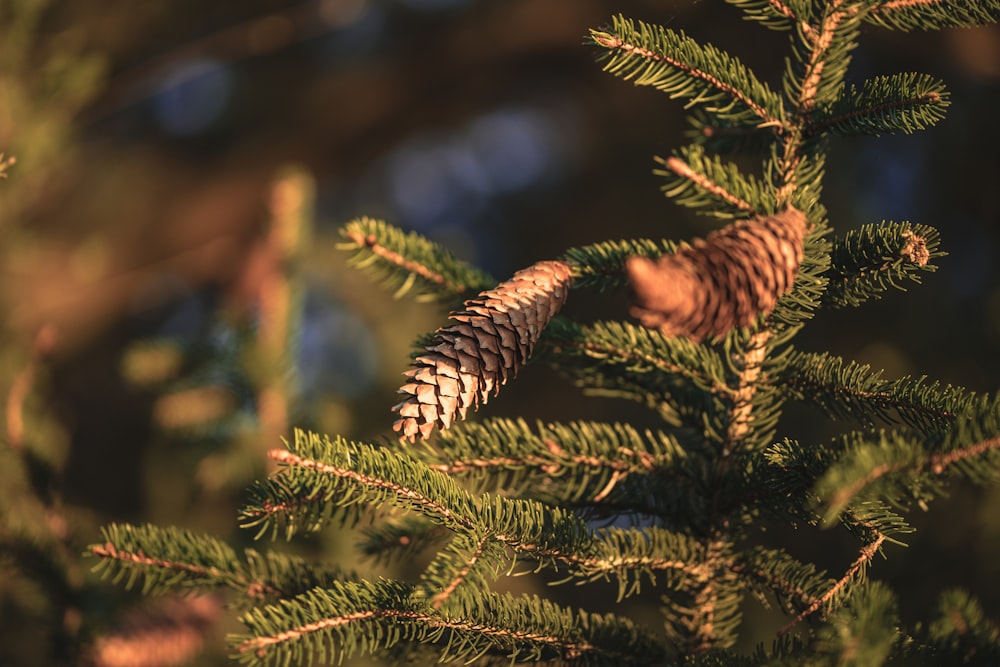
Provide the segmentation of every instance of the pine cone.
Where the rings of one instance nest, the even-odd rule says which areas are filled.
[[[801,211],[790,207],[780,214],[735,222],[656,261],[641,257],[630,257],[625,266],[635,294],[635,304],[630,311],[645,327],[658,329],[667,336],[684,336],[699,342],[706,337],[721,337],[734,327],[751,325],[759,314],[768,314],[773,310],[779,297],[790,290],[802,259],[806,220]]]
[[[545,326],[565,302],[572,279],[572,270],[566,263],[545,260],[518,272],[508,281],[465,302],[465,309],[450,316],[457,324],[438,330],[424,353],[415,359],[414,368],[404,373],[411,380],[400,388],[399,393],[408,394],[407,398],[392,408],[401,416],[392,427],[406,439],[426,438],[435,428],[447,429],[459,415],[463,419],[470,407],[476,408],[493,394],[526,363]]]

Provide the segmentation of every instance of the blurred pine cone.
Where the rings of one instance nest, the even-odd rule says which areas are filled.
[[[401,416],[392,427],[405,439],[427,438],[434,429],[446,429],[458,418],[464,418],[469,408],[487,402],[490,394],[497,395],[500,387],[526,363],[544,328],[565,302],[572,279],[572,270],[567,264],[557,261],[543,261],[517,272],[511,279],[465,302],[465,309],[450,316],[457,324],[438,330],[422,355],[415,359],[413,368],[404,374],[411,379],[398,390],[408,396],[392,409]]]
[[[749,327],[758,315],[771,313],[779,297],[791,289],[802,258],[807,221],[802,212],[791,207],[779,214],[735,222],[655,261],[642,257],[631,257],[625,264],[636,300],[631,312],[645,327],[657,329],[667,336],[685,336],[696,341],[709,337],[722,337],[735,326]]]

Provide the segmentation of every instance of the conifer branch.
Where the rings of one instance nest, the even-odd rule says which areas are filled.
[[[945,452],[939,452],[927,455],[918,453],[913,456],[876,465],[865,475],[858,478],[848,485],[839,489],[829,497],[828,504],[831,513],[837,512],[865,489],[886,476],[904,472],[911,475],[929,471],[936,475],[941,475],[950,467],[970,459],[977,459],[990,452],[1000,448],[1000,437],[986,439]]]
[[[639,85],[650,85],[673,96],[691,98],[690,104],[701,104],[721,118],[740,119],[756,118],[757,125],[770,127],[780,133],[783,128],[781,99],[764,84],[756,79],[740,61],[709,45],[701,45],[682,33],[616,16],[605,31],[590,31],[591,42],[607,50],[605,70]]]
[[[416,288],[418,299],[434,299],[451,300],[485,288],[496,283],[489,275],[454,257],[450,251],[414,232],[406,233],[381,221],[363,217],[348,223],[341,231],[341,235],[346,241],[340,248],[354,251],[353,262],[360,268],[370,268],[389,286],[395,289],[397,298]]]
[[[749,202],[733,194],[717,183],[711,180],[704,174],[696,173],[688,163],[675,156],[669,158],[657,160],[669,171],[681,179],[688,181],[696,188],[719,200],[735,208],[742,214],[752,217],[758,213]],[[674,194],[671,189],[665,188],[668,195]]]
[[[848,19],[852,18],[862,11],[859,5],[850,5],[848,0],[833,0],[828,7],[815,35],[809,44],[810,54],[805,64],[804,73],[798,91],[795,108],[799,113],[808,114],[812,111],[820,94],[826,68],[830,59],[830,50],[836,36]],[[847,45],[842,37],[838,41],[838,45],[841,49]]]
[[[942,386],[936,382],[927,384],[924,377],[914,378],[907,376],[893,380],[881,379],[881,371],[874,371],[868,366],[827,354],[816,354],[794,351],[770,381],[776,386],[783,386],[793,391],[796,398],[812,403],[834,418],[852,418],[867,426],[873,425],[876,419],[891,423],[901,420],[908,425],[925,430],[939,430],[946,427],[959,415],[969,410],[981,410],[987,398],[950,385]]]
[[[344,231],[344,236],[350,240],[359,248],[366,248],[374,255],[403,270],[436,285],[443,287],[449,291],[461,294],[464,290],[464,286],[451,283],[440,273],[434,271],[425,265],[405,258],[400,254],[381,245],[373,233],[363,237],[359,230],[349,228]]]
[[[811,29],[803,14],[808,14],[799,7],[794,7],[794,2],[786,2],[782,0],[725,0],[730,4],[740,8],[744,13],[746,19],[755,21],[766,27],[776,30],[788,30],[797,26],[805,32]]]
[[[1000,10],[1000,3],[994,0],[884,0],[873,6],[866,19],[871,22],[887,28],[907,31],[917,29],[923,30],[956,27],[971,27],[996,23]]]
[[[139,566],[139,570],[162,570],[177,573],[183,576],[190,575],[205,582],[219,581],[235,576],[233,572],[211,566],[207,567],[196,563],[153,557],[141,551],[133,552],[118,549],[113,543],[107,542],[102,545],[91,545],[88,550],[92,555],[111,561],[117,561],[133,566]],[[247,585],[243,586],[248,596],[259,597],[263,594],[277,596],[281,592],[261,582],[255,582],[251,585],[241,576],[237,574],[236,578]],[[155,581],[150,577],[146,577],[147,582]],[[203,585],[202,581],[197,585]]]
[[[719,588],[722,576],[719,568],[713,568],[706,571],[706,575],[695,593],[693,604],[693,612],[690,624],[692,631],[692,636],[690,641],[693,652],[702,653],[716,647],[719,641],[719,631],[717,618],[720,592]],[[710,567],[720,559],[723,543],[715,538],[708,543],[706,551],[706,564]]]
[[[583,357],[614,375],[625,375],[626,370],[639,377],[648,377],[650,381],[642,383],[647,391],[652,391],[654,384],[668,378],[677,378],[722,398],[730,397],[733,391],[726,383],[724,363],[714,351],[696,346],[686,339],[668,337],[655,330],[619,322],[603,322],[582,326],[566,321],[557,321],[545,337],[547,352],[555,363]],[[585,372],[592,380],[594,368],[592,364]],[[662,389],[654,393],[663,395]]]
[[[751,175],[744,175],[735,164],[722,162],[718,156],[709,156],[701,145],[694,144],[678,149],[675,155],[667,159],[655,158],[666,169],[655,169],[654,174],[666,177],[662,192],[679,204],[697,209],[700,213],[726,219],[752,217],[776,211],[776,207],[771,189]]]
[[[544,659],[582,660],[589,664],[610,666],[616,664],[647,665],[663,661],[665,649],[626,619],[567,610],[535,597],[516,598],[488,593],[461,604],[447,604],[438,612],[420,602],[413,589],[400,582],[384,581],[316,590],[281,605],[255,609],[242,618],[252,634],[234,637],[234,651],[245,661],[277,663],[318,654],[333,658],[330,642],[335,638],[346,654],[358,649],[367,652],[387,649],[401,641],[444,643],[441,661],[462,660],[468,662],[487,653],[506,652],[510,659],[537,661]]]
[[[879,535],[874,541],[864,546],[861,550],[858,557],[850,566],[843,577],[835,583],[832,587],[781,629],[778,633],[779,636],[785,635],[801,622],[829,603],[836,597],[843,594],[848,585],[857,579],[860,573],[862,577],[864,570],[878,552],[886,538],[886,535]]]
[[[331,465],[312,459],[302,457],[285,449],[275,449],[268,452],[268,457],[280,464],[316,472],[349,481],[355,484],[392,495],[411,507],[418,508],[427,514],[438,518],[446,525],[471,531],[474,525],[469,517],[456,514],[451,507],[430,498],[419,490],[370,475],[360,473],[352,469]],[[271,512],[286,511],[289,509],[276,503],[265,508]]]
[[[828,102],[839,88],[848,64],[858,30],[859,14],[864,10],[858,5],[852,5],[846,0],[835,0],[824,6],[822,20],[813,25],[813,31],[808,34],[802,33],[804,43],[797,46],[796,60],[802,65],[799,72],[790,63],[786,69],[785,88],[787,97],[793,101],[794,119],[786,136],[778,164],[778,177],[776,198],[779,204],[791,201],[794,193],[801,181],[819,181],[818,172],[807,178],[809,170],[819,170],[823,156],[810,157],[807,152],[807,124],[817,105]],[[831,63],[836,64],[831,68],[827,65]]]
[[[659,431],[642,433],[625,424],[606,424],[597,422],[539,423],[532,429],[524,420],[488,419],[481,422],[465,422],[441,434],[432,449],[421,450],[419,456],[430,468],[461,479],[472,491],[501,490],[508,495],[545,498],[547,502],[598,503],[608,498],[614,488],[638,477],[662,478],[683,473],[685,454],[675,436]],[[637,483],[657,484],[652,479]]]
[[[821,584],[826,585],[832,582],[824,573],[817,572],[814,566],[793,561],[783,550],[766,549],[758,547],[745,554],[737,554],[725,566],[733,572],[762,586],[765,591],[774,594],[780,603],[787,601],[787,606],[799,610],[808,608],[818,601],[818,596],[815,591],[816,587]]]
[[[880,298],[889,288],[904,289],[903,281],[920,282],[922,273],[935,271],[937,267],[931,261],[946,255],[940,249],[940,239],[937,229],[924,225],[890,221],[875,225],[864,225],[835,240],[831,255],[831,264],[825,275],[828,280],[828,288],[823,297],[823,304],[835,307],[856,306],[870,299]]]
[[[124,578],[128,587],[141,580],[144,593],[152,593],[225,587],[237,591],[251,600],[291,597],[333,578],[354,577],[336,567],[311,563],[297,557],[271,552],[262,554],[252,549],[244,549],[242,559],[226,544],[215,538],[174,528],[160,528],[150,525],[113,525],[103,528],[104,543],[88,546],[88,554],[102,559],[96,568],[104,576],[118,581]]]
[[[478,539],[473,550],[469,555],[466,561],[448,584],[431,598],[430,604],[435,609],[439,609],[455,591],[466,579],[471,571],[483,555],[485,549],[492,537],[485,534]]]
[[[806,136],[814,136],[827,132],[843,135],[865,134],[878,136],[885,133],[903,132],[908,134],[931,126],[943,119],[949,104],[949,94],[941,81],[927,75],[915,73],[902,73],[889,76],[879,76],[865,81],[860,91],[852,85],[843,91],[836,100],[820,109],[810,117],[805,130]]]

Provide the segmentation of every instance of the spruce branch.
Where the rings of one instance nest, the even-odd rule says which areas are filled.
[[[240,557],[233,549],[217,538],[175,528],[162,528],[151,525],[112,524],[102,529],[103,543],[90,545],[87,553],[102,560],[94,568],[105,578],[124,582],[127,588],[141,581],[143,593],[149,594],[225,588],[236,591],[252,601],[292,597],[319,584],[338,578],[353,578],[354,575],[334,566],[310,562],[295,556],[273,552],[261,553],[252,549],[245,549]]]
[[[454,257],[450,251],[414,232],[408,233],[378,220],[363,217],[346,224],[340,232],[345,241],[340,247],[354,252],[352,260],[356,267],[369,269],[388,286],[396,290],[395,294],[398,298],[413,291],[419,300],[437,300],[450,301],[486,288],[496,282],[488,275]]]
[[[823,592],[832,587],[833,581],[825,572],[818,570],[812,563],[803,563],[793,558],[783,549],[770,549],[758,546],[734,555],[728,567],[762,595],[772,594],[786,613],[798,613],[815,605]]]
[[[981,410],[988,399],[961,388],[936,382],[928,383],[925,377],[914,378],[907,376],[893,380],[882,379],[882,372],[874,370],[868,365],[846,360],[827,353],[818,354],[793,351],[771,379],[774,384],[791,390],[795,398],[815,405],[833,418],[853,419],[866,426],[873,426],[877,420],[890,423],[900,421],[915,428],[930,431],[945,429],[959,415]]]
[[[753,333],[743,349],[743,353],[732,361],[738,368],[732,383],[733,395],[727,417],[727,427],[721,455],[726,456],[741,448],[752,430],[768,426],[760,410],[755,410],[755,403],[760,401],[760,389],[759,385],[768,350],[770,333],[767,329]]]
[[[996,436],[1000,419],[996,399],[982,401],[974,408],[955,420],[948,430],[942,433],[902,430],[882,431],[872,434],[847,434],[835,445],[844,452],[815,485],[814,492],[825,504],[824,521],[831,522],[847,507],[861,500],[882,496],[900,505],[914,500],[922,505],[931,497],[941,492],[941,476],[948,473],[979,483],[994,479],[1000,474],[1000,459],[996,453],[1000,448],[1000,437]]]
[[[708,346],[700,346],[686,338],[668,337],[658,331],[625,322],[599,322],[585,326],[563,320],[555,320],[544,338],[546,358],[558,371],[575,378],[578,385],[592,389],[594,393],[601,392],[637,400],[660,412],[671,423],[678,424],[688,417],[700,421],[703,414],[732,396],[732,389],[728,386],[726,365],[719,353]]]
[[[810,118],[805,134],[812,136],[827,132],[838,135],[848,136],[861,134],[877,136],[902,132],[907,134],[930,127],[943,119],[950,103],[949,96],[942,81],[925,74],[915,73],[901,73],[887,76],[879,76],[865,81],[859,91],[853,84],[845,89],[837,99],[817,110]]]
[[[329,589],[317,589],[291,601],[251,611],[242,618],[250,633],[233,637],[234,652],[242,662],[256,664],[278,664],[310,662],[317,656],[327,662],[355,653],[374,653],[391,647],[402,641],[431,642],[441,645],[441,662],[470,661],[488,654],[506,654],[510,659],[531,662],[556,659],[590,665],[645,665],[662,663],[666,648],[625,618],[571,611],[536,597],[517,597],[487,593],[468,603],[446,604],[439,611],[427,604],[412,586],[401,582],[381,581],[345,585],[337,583]]]
[[[746,19],[756,22],[770,29],[782,31],[789,30],[796,26],[808,27],[807,17],[811,14],[811,9],[808,4],[799,0],[726,0],[726,2],[740,9],[744,14]]]
[[[830,284],[822,302],[834,308],[859,305],[870,299],[880,298],[889,288],[904,289],[904,282],[920,283],[922,273],[935,271],[937,267],[931,261],[946,255],[939,249],[940,243],[938,230],[925,225],[889,221],[877,225],[869,224],[848,232],[844,237],[835,239],[831,255],[831,264],[825,275]]]
[[[596,544],[591,554],[584,557],[567,558],[563,562],[570,566],[571,576],[566,580],[581,581],[606,580],[613,577],[618,581],[618,600],[640,593],[642,582],[645,578],[653,586],[673,587],[689,580],[704,581],[709,574],[706,564],[706,550],[701,542],[683,533],[656,527],[638,528],[609,528],[598,531]],[[658,573],[663,579],[662,584],[656,580]]]
[[[842,577],[798,615],[778,632],[779,636],[786,634],[802,621],[825,606],[831,605],[839,598],[844,597],[849,586],[856,585],[863,580],[867,566],[879,551],[886,538],[886,535],[879,535],[874,541],[864,546],[860,551],[858,556]]]
[[[819,664],[837,664],[884,665],[901,639],[899,613],[895,597],[887,586],[881,582],[873,581],[859,587],[857,591],[852,593],[844,605],[830,614],[826,622],[815,631],[810,653],[811,659]]]
[[[775,209],[771,196],[764,186],[751,176],[743,176],[735,164],[723,164],[717,156],[709,157],[701,146],[694,144],[678,150],[678,154],[666,159],[656,158],[657,162],[663,165],[664,169],[653,170],[655,174],[665,177],[666,182],[662,188],[664,194],[680,204],[688,207],[705,209],[704,214],[726,219],[752,217],[762,213],[772,213]]]
[[[449,476],[403,454],[365,444],[351,442],[296,430],[295,442],[286,450],[275,450],[269,453],[283,467],[264,483],[258,484],[250,501],[241,512],[245,525],[260,525],[262,531],[275,531],[283,520],[289,535],[299,530],[315,531],[331,519],[337,508],[363,503],[371,507],[390,506],[416,513],[457,533],[484,533],[530,557],[545,561],[559,558],[566,553],[584,553],[593,543],[593,535],[581,519],[568,510],[529,500],[508,498],[487,494],[476,496],[463,489]]]
[[[257,486],[255,496],[242,512],[246,527],[261,524],[263,530],[270,526],[276,531],[278,518],[284,516],[289,536],[299,530],[316,531],[331,517],[326,505],[333,503],[337,506],[353,505],[363,499],[372,506],[387,502],[422,514],[449,528],[471,530],[474,526],[469,512],[473,501],[448,479],[440,476],[425,480],[416,475],[408,475],[403,482],[394,472],[405,468],[412,463],[402,456],[366,445],[345,442],[337,439],[338,449],[314,458],[286,450],[272,450],[267,455],[283,466],[278,475]]]
[[[276,596],[279,592],[261,581],[250,581],[240,566],[240,560],[233,549],[223,542],[208,536],[171,528],[161,528],[151,525],[112,524],[102,528],[103,543],[91,545],[88,549],[90,554],[101,559],[97,566],[97,570],[117,583],[124,579],[126,588],[130,588],[141,580],[144,594],[196,588],[210,588],[225,586],[248,593],[255,591]]]
[[[524,420],[489,419],[479,423],[464,423],[442,434],[435,442],[433,448],[419,454],[430,468],[461,479],[474,490],[502,489],[506,495],[525,495],[568,503],[600,503],[611,495],[613,490],[639,476],[654,476],[658,478],[680,474],[686,455],[674,436],[665,433],[648,431],[644,434],[627,425],[580,422],[544,424],[539,422],[533,430]]]
[[[457,536],[442,550],[422,575],[421,582],[433,595],[430,599],[431,608],[439,609],[461,588],[466,595],[474,597],[484,590],[488,590],[488,583],[496,578],[506,559],[506,552],[501,543],[489,534],[478,535],[474,533]]]
[[[942,665],[955,664],[970,664],[977,661],[986,664],[1000,662],[1000,628],[984,611],[981,604],[967,592],[959,589],[949,589],[942,593],[936,605],[936,615],[921,634],[921,639],[925,639],[927,646],[922,652],[918,646],[912,653],[914,658],[923,658],[934,664]]]
[[[874,5],[865,20],[886,28],[907,31],[981,26],[996,23],[1000,12],[1000,3],[996,0],[884,0]]]
[[[547,261],[537,263],[516,273],[512,278],[466,302],[463,310],[449,316],[456,324],[438,330],[425,352],[414,360],[413,368],[404,374],[410,379],[398,392],[408,397],[392,408],[401,417],[392,426],[404,440],[414,441],[418,438],[427,438],[435,429],[446,430],[456,419],[464,419],[470,407],[476,409],[493,395],[526,364],[546,325],[562,306],[572,283],[572,268],[562,261]]]
[[[847,0],[836,0],[822,6],[822,15],[809,19],[810,30],[799,30],[798,39],[792,39],[793,55],[787,59],[783,87],[794,116],[782,145],[775,153],[773,163],[777,202],[782,203],[792,201],[796,191],[803,185],[819,184],[822,167],[822,151],[818,151],[814,141],[809,141],[806,130],[809,118],[817,107],[833,101],[839,93],[860,28],[860,19],[864,12],[860,5],[852,4]],[[812,220],[819,220],[814,213]]]
[[[601,56],[606,71],[638,85],[648,85],[676,97],[688,98],[690,106],[701,105],[718,117],[773,128],[778,132],[782,131],[784,111],[780,97],[759,80],[737,59],[710,45],[702,45],[683,34],[661,27],[616,16],[605,30],[590,32],[590,42],[606,50]]]
[[[801,64],[801,69],[797,69],[790,60],[786,70],[785,85],[786,95],[795,102],[793,108],[804,118],[811,114],[816,107],[833,99],[839,89],[850,60],[850,53],[855,47],[859,27],[866,10],[862,5],[845,0],[835,0],[823,6],[822,15],[809,31],[804,31],[794,59]]]
[[[790,291],[778,299],[774,308],[767,321],[771,336],[768,343],[772,349],[776,349],[781,345],[788,342],[813,315],[816,310],[822,305],[828,281],[827,275],[830,265],[830,241],[826,238],[831,230],[824,224],[817,224],[808,231],[803,242],[804,249],[796,278]],[[809,188],[799,188],[794,191],[793,199],[803,204],[811,196]],[[813,203],[814,215],[822,215],[822,207]]]

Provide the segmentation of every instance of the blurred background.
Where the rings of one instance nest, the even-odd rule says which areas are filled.
[[[617,13],[678,29],[736,54],[777,88],[787,47],[784,36],[749,23],[724,3],[639,0],[245,0],[237,1],[0,0],[0,151],[16,159],[0,183],[0,371],[6,404],[6,449],[0,458],[4,519],[0,539],[37,545],[38,572],[25,573],[0,554],[0,664],[74,664],[80,640],[122,632],[121,593],[92,584],[79,554],[109,520],[173,524],[247,544],[233,520],[246,484],[266,473],[263,454],[298,424],[363,440],[385,435],[412,338],[443,323],[440,307],[396,299],[348,265],[335,230],[354,216],[367,215],[418,231],[502,279],[532,262],[556,257],[571,246],[634,236],[684,238],[707,233],[716,223],[670,204],[660,193],[652,159],[682,144],[687,128],[680,103],[601,73],[582,37]],[[828,162],[825,200],[837,231],[886,219],[935,225],[949,254],[923,284],[852,311],[821,312],[798,340],[802,349],[825,350],[887,369],[886,377],[920,374],[987,393],[1000,385],[1000,124],[1000,30],[993,28],[902,34],[868,27],[852,64],[850,81],[898,71],[925,71],[946,81],[953,97],[948,116],[937,128],[912,136],[834,140]],[[894,546],[872,572],[900,589],[904,619],[919,619],[942,588],[962,585],[978,595],[995,619],[1000,610],[1000,491],[953,487],[951,497],[919,515],[909,551]],[[554,419],[652,419],[636,406],[586,397],[537,366],[489,406],[489,414]],[[854,556],[835,536],[802,531],[795,553],[840,573]],[[569,313],[586,320],[626,316],[625,294],[573,293]],[[224,618],[199,664],[220,664],[232,614],[212,607],[183,613]],[[334,535],[302,550],[351,562],[351,543]],[[781,623],[748,607],[747,647]],[[793,424],[822,439],[831,426],[809,414]],[[13,641],[27,632],[43,632],[51,641]]]

